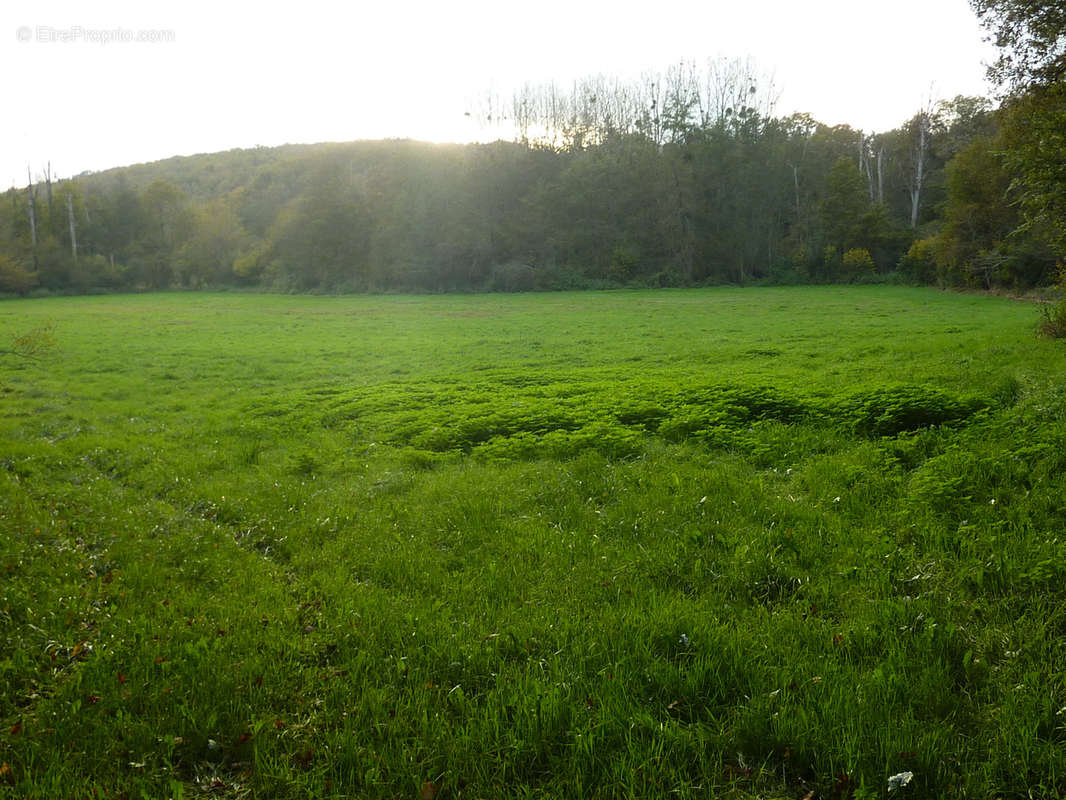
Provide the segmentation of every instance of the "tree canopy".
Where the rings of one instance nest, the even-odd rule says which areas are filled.
[[[719,60],[701,71],[689,63],[630,84],[598,77],[570,86],[526,86],[510,100],[488,103],[486,115],[513,121],[516,141],[465,145],[434,145],[398,140],[258,148],[179,158],[57,181],[47,172],[8,192],[0,206],[0,292],[13,294],[242,286],[284,291],[473,291],[764,282],[871,281],[892,274],[947,284],[1027,286],[1047,279],[1064,250],[1066,107],[1061,83],[1031,85],[996,108],[987,99],[960,97],[920,109],[893,131],[873,132],[823,124],[805,114],[774,116],[772,84],[745,63]]]
[[[1038,232],[1050,241],[1059,258],[1066,258],[1066,5],[1048,0],[971,0],[972,6],[1000,49],[1000,57],[990,69],[990,75],[1009,92],[1004,104],[1002,144],[1006,167],[1014,174],[1014,194],[1023,214],[1023,224],[1019,231]]]
[[[991,68],[991,77],[1015,90],[1023,90],[1036,83],[1045,84],[1060,82],[1066,77],[1066,6],[1056,0],[971,0],[971,4],[982,23],[992,34],[992,39],[1001,52],[999,59]]]

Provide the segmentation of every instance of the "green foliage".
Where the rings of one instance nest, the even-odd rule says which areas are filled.
[[[37,285],[37,276],[19,263],[10,255],[0,253],[0,292],[17,294],[24,297],[30,289]]]
[[[853,160],[842,157],[832,167],[826,181],[826,193],[821,205],[822,223],[828,245],[834,247],[841,253],[861,245],[863,237],[863,218],[869,208],[870,202],[863,180]]]
[[[1005,161],[1016,176],[1016,193],[1024,216],[1025,230],[1033,230],[1051,243],[1053,254],[1060,259],[1066,258],[1066,179],[1066,83],[1059,83],[1034,87],[1025,94],[1012,99],[1005,107],[1003,136],[1005,147]]]
[[[635,248],[624,245],[616,245],[612,252],[609,270],[610,275],[617,280],[624,282],[636,277],[640,272],[640,257]]]
[[[1003,166],[995,139],[979,138],[960,151],[946,167],[947,198],[944,226],[937,240],[936,257],[938,268],[944,282],[973,285],[987,288],[1004,280],[1008,274],[1007,238],[1017,226],[1018,219],[1008,195],[1011,178]]]
[[[1042,309],[1042,318],[1039,327],[1041,334],[1052,338],[1066,338],[1066,300],[1059,300]]]
[[[853,395],[835,404],[833,417],[850,424],[856,433],[874,436],[890,436],[963,420],[988,407],[989,403],[974,399],[961,399],[952,397],[943,392],[919,387],[894,387]]]
[[[877,271],[873,259],[868,250],[859,248],[851,248],[842,255],[841,266],[844,275],[853,280],[862,275],[868,275]]]
[[[1016,194],[1024,216],[1024,231],[1035,229],[1052,243],[1054,255],[1061,259],[1066,257],[1066,167],[1066,54],[1062,47],[1066,34],[1066,13],[1060,3],[1043,0],[970,0],[984,25],[991,31],[1000,50],[1000,58],[990,69],[990,75],[1013,92],[1003,105],[1004,160],[1014,174]]]
[[[936,237],[926,237],[913,242],[905,255],[901,258],[898,266],[901,273],[914,282],[921,284],[932,284],[937,278],[937,250],[940,240]]]
[[[632,129],[595,130],[599,112],[565,127],[565,148],[500,142],[489,145],[439,146],[393,141],[268,148],[175,159],[87,176],[63,185],[72,198],[78,248],[75,260],[65,210],[40,210],[41,241],[32,247],[24,190],[11,190],[0,205],[0,251],[37,275],[42,288],[55,292],[242,285],[301,292],[495,291],[853,280],[833,258],[819,259],[825,248],[867,250],[881,273],[891,269],[910,242],[905,233],[907,176],[894,166],[909,157],[905,130],[873,140],[846,126],[827,127],[802,114],[785,119],[766,118],[752,106],[746,83],[743,97],[716,116],[699,113],[695,95],[678,95],[673,112],[658,111]],[[952,123],[937,127],[933,142],[948,154],[979,129],[962,99],[952,109]],[[874,203],[874,173],[858,169],[857,154],[886,160],[882,202]],[[937,185],[941,164],[929,163],[931,188]]]
[[[822,276],[831,280],[838,278],[841,270],[841,263],[842,259],[840,249],[835,245],[826,245],[823,251],[821,268],[822,270]]]
[[[1009,157],[1004,131],[997,129],[992,135],[980,136],[958,151],[945,170],[947,195],[944,207],[944,223],[931,248],[937,269],[938,280],[943,284],[990,288],[1003,285],[1026,288],[1046,283],[1055,262],[1052,231],[1045,225],[1035,220],[1025,224],[1018,212],[1019,173],[1013,157]],[[1000,119],[1009,119],[1009,115],[1000,114]]]
[[[182,286],[199,287],[229,283],[233,276],[246,278],[255,271],[255,261],[249,258],[247,252],[239,253],[247,238],[242,229],[232,204],[223,198],[207,204],[198,214],[190,235],[180,249],[176,278]],[[244,257],[239,273],[237,263],[238,253]]]
[[[1061,4],[1052,0],[971,0],[971,4],[985,27],[993,33],[995,43],[1001,50],[1000,58],[990,69],[990,74],[1001,83],[1016,89],[1024,89],[1035,84],[1050,84],[1062,81],[1066,76],[1066,55],[1062,48],[1063,38],[1066,34],[1066,13]]]
[[[829,127],[803,114],[777,119],[758,109],[746,73],[736,65],[718,75],[721,90],[738,92],[727,105],[706,106],[693,64],[677,68],[664,107],[640,108],[644,92],[591,79],[550,105],[555,116],[542,121],[551,146],[529,142],[529,117],[521,143],[436,146],[404,140],[264,148],[175,159],[82,177],[56,186],[65,203],[36,202],[38,238],[29,227],[30,189],[9,189],[0,208],[0,289],[23,294],[35,278],[42,290],[55,293],[162,288],[253,287],[294,292],[511,291],[768,283],[880,281],[902,261],[907,279],[983,287],[1040,285],[1063,248],[1060,153],[1061,91],[1051,84],[1012,99],[995,115],[983,98],[956,97],[894,129],[871,136],[845,125]],[[926,257],[903,258],[916,235],[937,235],[935,274]],[[915,147],[923,142],[921,198],[914,198]],[[846,252],[866,250],[874,266],[842,263]],[[526,96],[526,117],[549,111]],[[912,227],[912,199],[920,200]]]
[[[1059,265],[1057,288],[1061,297],[1044,306],[1041,310],[1041,320],[1038,327],[1041,334],[1051,338],[1066,338],[1066,267]]]

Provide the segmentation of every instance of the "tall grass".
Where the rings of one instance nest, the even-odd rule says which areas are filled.
[[[18,797],[737,797],[887,797],[891,775],[914,774],[892,797],[1056,797],[1066,791],[1066,537],[1066,357],[1059,343],[1032,337],[1032,310],[1005,300],[904,289],[810,288],[463,297],[325,298],[159,295],[10,303],[0,307],[0,341],[54,319],[57,351],[40,362],[4,362],[0,376],[0,793]]]

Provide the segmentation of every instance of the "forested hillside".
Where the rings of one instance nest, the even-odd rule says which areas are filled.
[[[1066,248],[1063,219],[1066,203],[1066,94],[1054,50],[1023,69],[1020,59],[998,63],[997,74],[1008,90],[999,106],[984,98],[960,97],[922,108],[894,130],[877,133],[823,124],[807,115],[775,116],[772,87],[743,62],[712,61],[703,69],[688,63],[630,85],[597,76],[568,87],[529,86],[482,112],[487,122],[515,130],[515,141],[464,145],[434,145],[398,140],[258,148],[179,158],[60,180],[32,171],[25,187],[9,189],[0,205],[0,292],[19,294],[240,286],[285,291],[504,291],[625,285],[681,286],[711,283],[908,281],[960,286],[1025,288],[1049,282]],[[1005,53],[1021,53],[1019,21],[990,2],[975,4],[989,29],[1002,32]]]

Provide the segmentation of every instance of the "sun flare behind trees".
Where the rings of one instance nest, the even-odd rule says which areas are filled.
[[[570,86],[527,84],[507,99],[489,95],[474,112],[489,128],[514,130],[514,141],[463,145],[430,145],[404,140],[280,146],[185,157],[58,180],[47,171],[8,191],[0,207],[0,292],[15,294],[242,286],[282,291],[501,291],[764,282],[795,283],[902,281],[950,286],[1027,288],[1051,281],[1065,246],[1063,218],[1062,86],[1052,66],[1061,62],[1044,20],[1032,35],[1021,33],[1017,3],[974,2],[988,28],[1002,25],[996,43],[1025,54],[996,64],[995,74],[1014,90],[998,107],[983,98],[963,97],[926,104],[894,130],[876,133],[822,123],[803,113],[776,117],[774,84],[748,61],[710,60],[704,67],[685,62],[631,82],[593,75]]]

